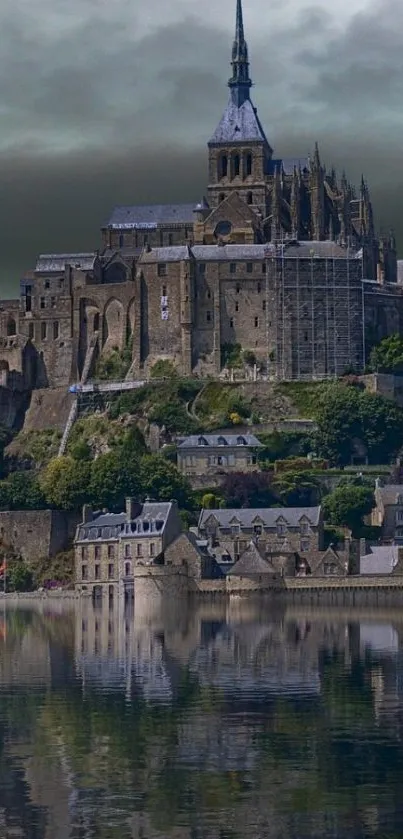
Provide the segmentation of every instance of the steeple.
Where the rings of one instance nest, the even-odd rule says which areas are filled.
[[[233,73],[231,78],[228,83],[230,89],[233,102],[239,109],[245,101],[249,99],[249,93],[252,83],[249,74],[248,48],[244,35],[242,0],[237,0],[235,38],[233,44],[231,61]]]

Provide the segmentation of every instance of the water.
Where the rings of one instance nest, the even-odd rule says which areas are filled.
[[[324,608],[245,601],[231,604],[172,604],[148,614],[146,608],[125,612],[119,604],[101,609],[82,603],[6,607],[0,617],[0,839],[15,837],[38,839],[130,839],[324,839],[401,838],[403,834],[403,712],[403,613],[399,607]]]

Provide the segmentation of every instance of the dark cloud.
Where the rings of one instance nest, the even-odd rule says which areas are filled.
[[[99,244],[98,229],[114,204],[171,200],[197,200],[205,188],[207,173],[206,144],[218,121],[225,103],[232,32],[216,26],[214,18],[203,22],[188,14],[181,20],[179,5],[172,4],[176,19],[167,25],[167,6],[160,0],[150,0],[149,5],[161,24],[144,33],[141,18],[128,0],[119,0],[120,15],[113,13],[118,4],[70,0],[71,15],[59,20],[59,9],[46,0],[38,0],[22,15],[0,13],[2,36],[0,47],[0,111],[2,118],[0,149],[1,228],[3,239],[1,277],[4,291],[16,290],[20,274],[31,266],[38,251],[89,249]],[[345,169],[357,181],[363,170],[373,188],[376,219],[383,227],[395,226],[403,248],[403,177],[400,173],[400,153],[403,137],[402,101],[403,97],[403,3],[393,0],[371,3],[343,24],[327,9],[312,6],[296,10],[296,2],[262,4],[260,18],[249,30],[248,17],[254,15],[244,0],[246,25],[256,88],[252,92],[269,139],[279,154],[306,155],[318,139],[326,162]],[[36,2],[47,9],[46,26],[35,15]]]

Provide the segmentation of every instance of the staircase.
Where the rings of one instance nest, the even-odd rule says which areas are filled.
[[[67,445],[69,435],[72,427],[76,419],[78,410],[78,401],[77,396],[72,404],[63,433],[59,448],[58,455],[59,457],[64,455]]]
[[[88,378],[89,374],[91,370],[93,360],[98,343],[98,333],[94,333],[87,348],[85,359],[80,381],[80,384],[85,384]]]

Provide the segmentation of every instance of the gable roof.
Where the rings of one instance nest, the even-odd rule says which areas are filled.
[[[218,435],[200,434],[198,435],[191,435],[187,437],[178,444],[178,449],[195,448],[218,447],[224,449],[228,447],[235,447],[239,448],[250,447],[261,447],[262,443],[258,440],[256,436],[252,434],[222,434]],[[205,445],[199,442],[201,439],[206,441]],[[240,443],[239,440],[246,441]]]
[[[376,574],[380,575],[393,573],[392,572],[398,561],[398,546],[390,545],[386,546],[375,546],[372,548],[370,553],[360,557],[360,574]]]
[[[252,540],[239,559],[229,570],[227,576],[233,575],[242,576],[261,574],[274,574],[275,572],[272,566],[261,554],[257,545]]]
[[[378,487],[376,491],[380,496],[384,505],[394,505],[399,502],[397,502],[397,496],[403,496],[403,485],[396,484],[391,484],[383,487]]]
[[[245,141],[256,141],[263,142],[270,148],[265,133],[258,116],[257,111],[250,99],[246,99],[239,108],[230,96],[227,106],[215,131],[209,141],[209,145],[225,143],[241,143]]]
[[[215,517],[219,526],[225,528],[230,527],[231,521],[235,516],[243,527],[252,527],[254,519],[259,516],[263,522],[264,526],[274,528],[279,519],[283,520],[289,527],[298,527],[301,519],[305,517],[309,521],[312,526],[318,526],[320,520],[321,510],[321,506],[315,507],[277,508],[264,508],[220,509],[202,510],[199,519],[199,528],[203,528],[211,515]]]
[[[77,253],[43,254],[39,255],[34,272],[44,272],[48,273],[64,271],[66,264],[84,270],[90,270],[94,267],[94,263],[97,255],[95,252],[88,252],[86,253]]]
[[[160,224],[174,224],[193,223],[195,203],[190,204],[162,204],[122,206],[118,206],[114,208],[110,217],[105,226],[114,229],[154,229]]]

